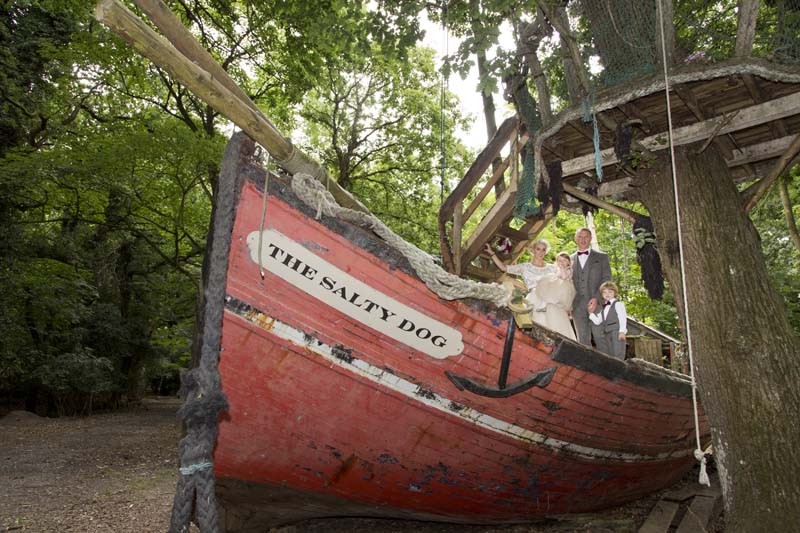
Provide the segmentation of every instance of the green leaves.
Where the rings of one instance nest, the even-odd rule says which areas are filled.
[[[424,49],[409,51],[409,62],[391,59],[377,52],[354,64],[341,63],[327,67],[327,77],[309,95],[301,110],[309,151],[317,155],[342,186],[352,191],[380,218],[405,238],[432,252],[438,249],[436,218],[442,188],[441,155],[448,157],[446,181],[458,179],[465,167],[464,149],[451,133],[464,120],[458,114],[453,95],[446,95],[444,115],[441,108],[440,81],[434,70],[432,51]]]

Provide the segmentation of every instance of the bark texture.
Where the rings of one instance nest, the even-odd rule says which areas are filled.
[[[800,439],[800,341],[790,327],[782,298],[770,286],[757,232],[741,207],[741,202],[723,158],[713,145],[697,156],[690,146],[677,149],[676,160],[689,314],[695,371],[701,399],[711,423],[715,458],[720,471],[729,532],[784,531],[787,524],[800,524],[800,467],[796,447]],[[671,170],[668,159],[653,161],[649,172],[638,180],[640,199],[651,212],[665,273],[677,301],[681,301],[680,261]]]

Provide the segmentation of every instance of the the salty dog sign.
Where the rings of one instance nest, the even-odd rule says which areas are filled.
[[[317,256],[298,243],[273,230],[267,230],[262,233],[261,266],[307,293],[358,321],[398,341],[438,359],[442,359],[462,352],[463,346],[461,333],[393,299],[358,280]],[[258,231],[249,234],[247,240],[251,258],[259,264]]]

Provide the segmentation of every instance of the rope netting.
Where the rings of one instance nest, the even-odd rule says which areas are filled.
[[[589,38],[590,46],[584,49],[594,67],[592,71],[592,89],[597,90],[619,85],[640,77],[659,73],[661,65],[661,40],[657,0],[573,0],[567,4],[571,29],[577,34]],[[672,11],[664,13],[668,21],[671,16],[672,24],[666,23],[665,42],[672,64],[711,63],[735,57],[739,13],[736,0],[724,0],[718,2],[662,2],[662,6],[669,5]],[[755,38],[749,55],[778,63],[795,65],[800,63],[800,0],[771,0],[759,3]]]

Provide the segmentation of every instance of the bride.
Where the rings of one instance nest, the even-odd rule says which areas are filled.
[[[572,277],[571,257],[565,252],[560,252],[557,256],[554,271],[541,277],[532,292],[533,296],[529,294],[528,299],[533,305],[535,309],[544,309],[543,316],[537,321],[549,329],[555,331],[572,340],[576,339],[571,322],[571,308],[575,293]]]
[[[524,282],[528,292],[526,300],[532,308],[531,317],[534,322],[547,327],[546,318],[546,304],[536,299],[535,290],[540,280],[555,273],[557,268],[553,265],[545,263],[544,258],[549,250],[549,243],[544,239],[537,239],[530,244],[529,251],[531,255],[530,262],[507,265],[500,260],[489,244],[485,245],[484,249],[496,266],[504,273],[521,277]]]

